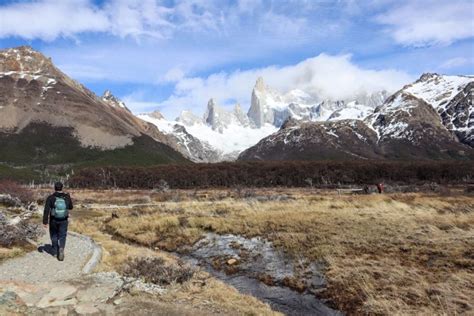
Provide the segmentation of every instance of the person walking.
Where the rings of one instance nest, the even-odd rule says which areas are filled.
[[[63,184],[57,181],[54,185],[55,192],[48,197],[45,204],[43,216],[43,224],[46,229],[49,222],[49,230],[53,251],[53,255],[57,255],[59,261],[64,261],[64,250],[66,243],[68,224],[69,211],[73,209],[73,204],[69,194],[63,192]]]

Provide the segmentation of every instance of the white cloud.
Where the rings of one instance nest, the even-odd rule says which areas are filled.
[[[470,62],[467,58],[461,57],[456,57],[448,60],[441,64],[440,68],[443,69],[450,69],[458,67],[464,66],[470,63]]]
[[[128,95],[121,98],[122,100],[131,111],[137,114],[141,113],[150,112],[158,109],[159,107],[158,103],[144,100],[145,95],[144,91],[140,90],[138,90]]]
[[[258,77],[262,76],[267,84],[283,93],[296,88],[301,89],[320,99],[346,100],[362,93],[369,93],[384,90],[392,92],[400,88],[405,84],[414,79],[406,73],[395,70],[375,70],[365,69],[353,64],[349,55],[334,56],[322,54],[315,57],[307,59],[297,64],[283,67],[275,66],[228,73],[222,72],[212,74],[205,78],[199,77],[185,77],[177,81],[173,94],[166,100],[158,104],[163,110],[165,115],[173,117],[182,110],[191,109],[198,113],[202,113],[207,102],[211,98],[215,98],[221,105],[230,106],[237,102],[241,103],[245,107],[249,106],[251,91]]]
[[[105,13],[92,5],[86,0],[72,0],[68,1],[54,0],[44,0],[28,3],[20,2],[0,7],[0,37],[7,37],[12,36],[30,39],[40,38],[49,41],[53,40],[60,36],[67,37],[72,37],[76,34],[84,32],[101,32],[107,30],[109,26],[109,21]]]
[[[0,37],[19,37],[29,39],[41,39],[49,42],[60,37],[74,37],[80,33],[89,32],[105,33],[123,37],[131,36],[137,38],[145,36],[155,38],[166,38],[171,36],[175,30],[187,30],[218,29],[214,15],[205,4],[195,0],[183,0],[173,7],[168,7],[156,0],[108,0],[100,7],[93,4],[91,0],[40,0],[29,2],[11,3],[0,7]]]
[[[163,77],[163,81],[166,82],[177,82],[185,77],[185,73],[182,69],[178,67],[174,67],[167,71],[165,75]]]
[[[387,12],[376,17],[376,21],[387,26],[389,32],[396,42],[404,45],[417,46],[442,45],[448,45],[455,41],[468,38],[474,37],[474,3],[470,0],[416,0],[407,2],[401,6],[392,8]]]

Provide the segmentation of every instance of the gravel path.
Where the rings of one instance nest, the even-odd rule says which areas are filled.
[[[50,249],[51,242],[49,238],[49,234],[45,234],[38,242],[38,250],[29,253],[22,257],[9,260],[0,265],[0,281],[22,281],[30,283],[61,281],[71,279],[80,275],[84,266],[90,258],[93,252],[94,248],[92,240],[76,234],[68,234],[65,251],[65,259],[61,262],[45,250]]]

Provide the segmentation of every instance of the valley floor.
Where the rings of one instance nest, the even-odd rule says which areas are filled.
[[[185,252],[208,233],[238,235],[250,238],[259,236],[269,241],[295,262],[316,262],[323,266],[327,287],[317,295],[332,307],[348,314],[468,314],[473,312],[474,282],[474,196],[455,189],[441,193],[420,193],[356,195],[339,195],[334,191],[322,191],[306,189],[240,189],[238,190],[178,191],[160,192],[146,191],[106,190],[102,191],[76,190],[70,192],[77,205],[70,225],[73,230],[91,237],[103,246],[104,254],[99,271],[124,271],[132,258],[143,257],[159,257],[168,262],[176,262],[176,251]],[[204,272],[198,272],[188,281],[171,285],[170,290],[156,300],[165,303],[184,302],[188,305],[225,314],[272,314],[270,307],[253,297],[239,293],[227,285]],[[297,291],[304,291],[308,285],[304,280],[287,280],[286,285]],[[238,261],[232,269],[223,268],[227,274],[240,267]],[[217,262],[215,268],[230,264],[224,256],[225,262]],[[260,280],[269,286],[272,282],[264,276]]]

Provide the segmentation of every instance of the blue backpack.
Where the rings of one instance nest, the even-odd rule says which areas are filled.
[[[55,218],[60,219],[64,219],[68,217],[68,211],[66,201],[63,197],[56,197],[54,207],[51,212],[51,215]]]

